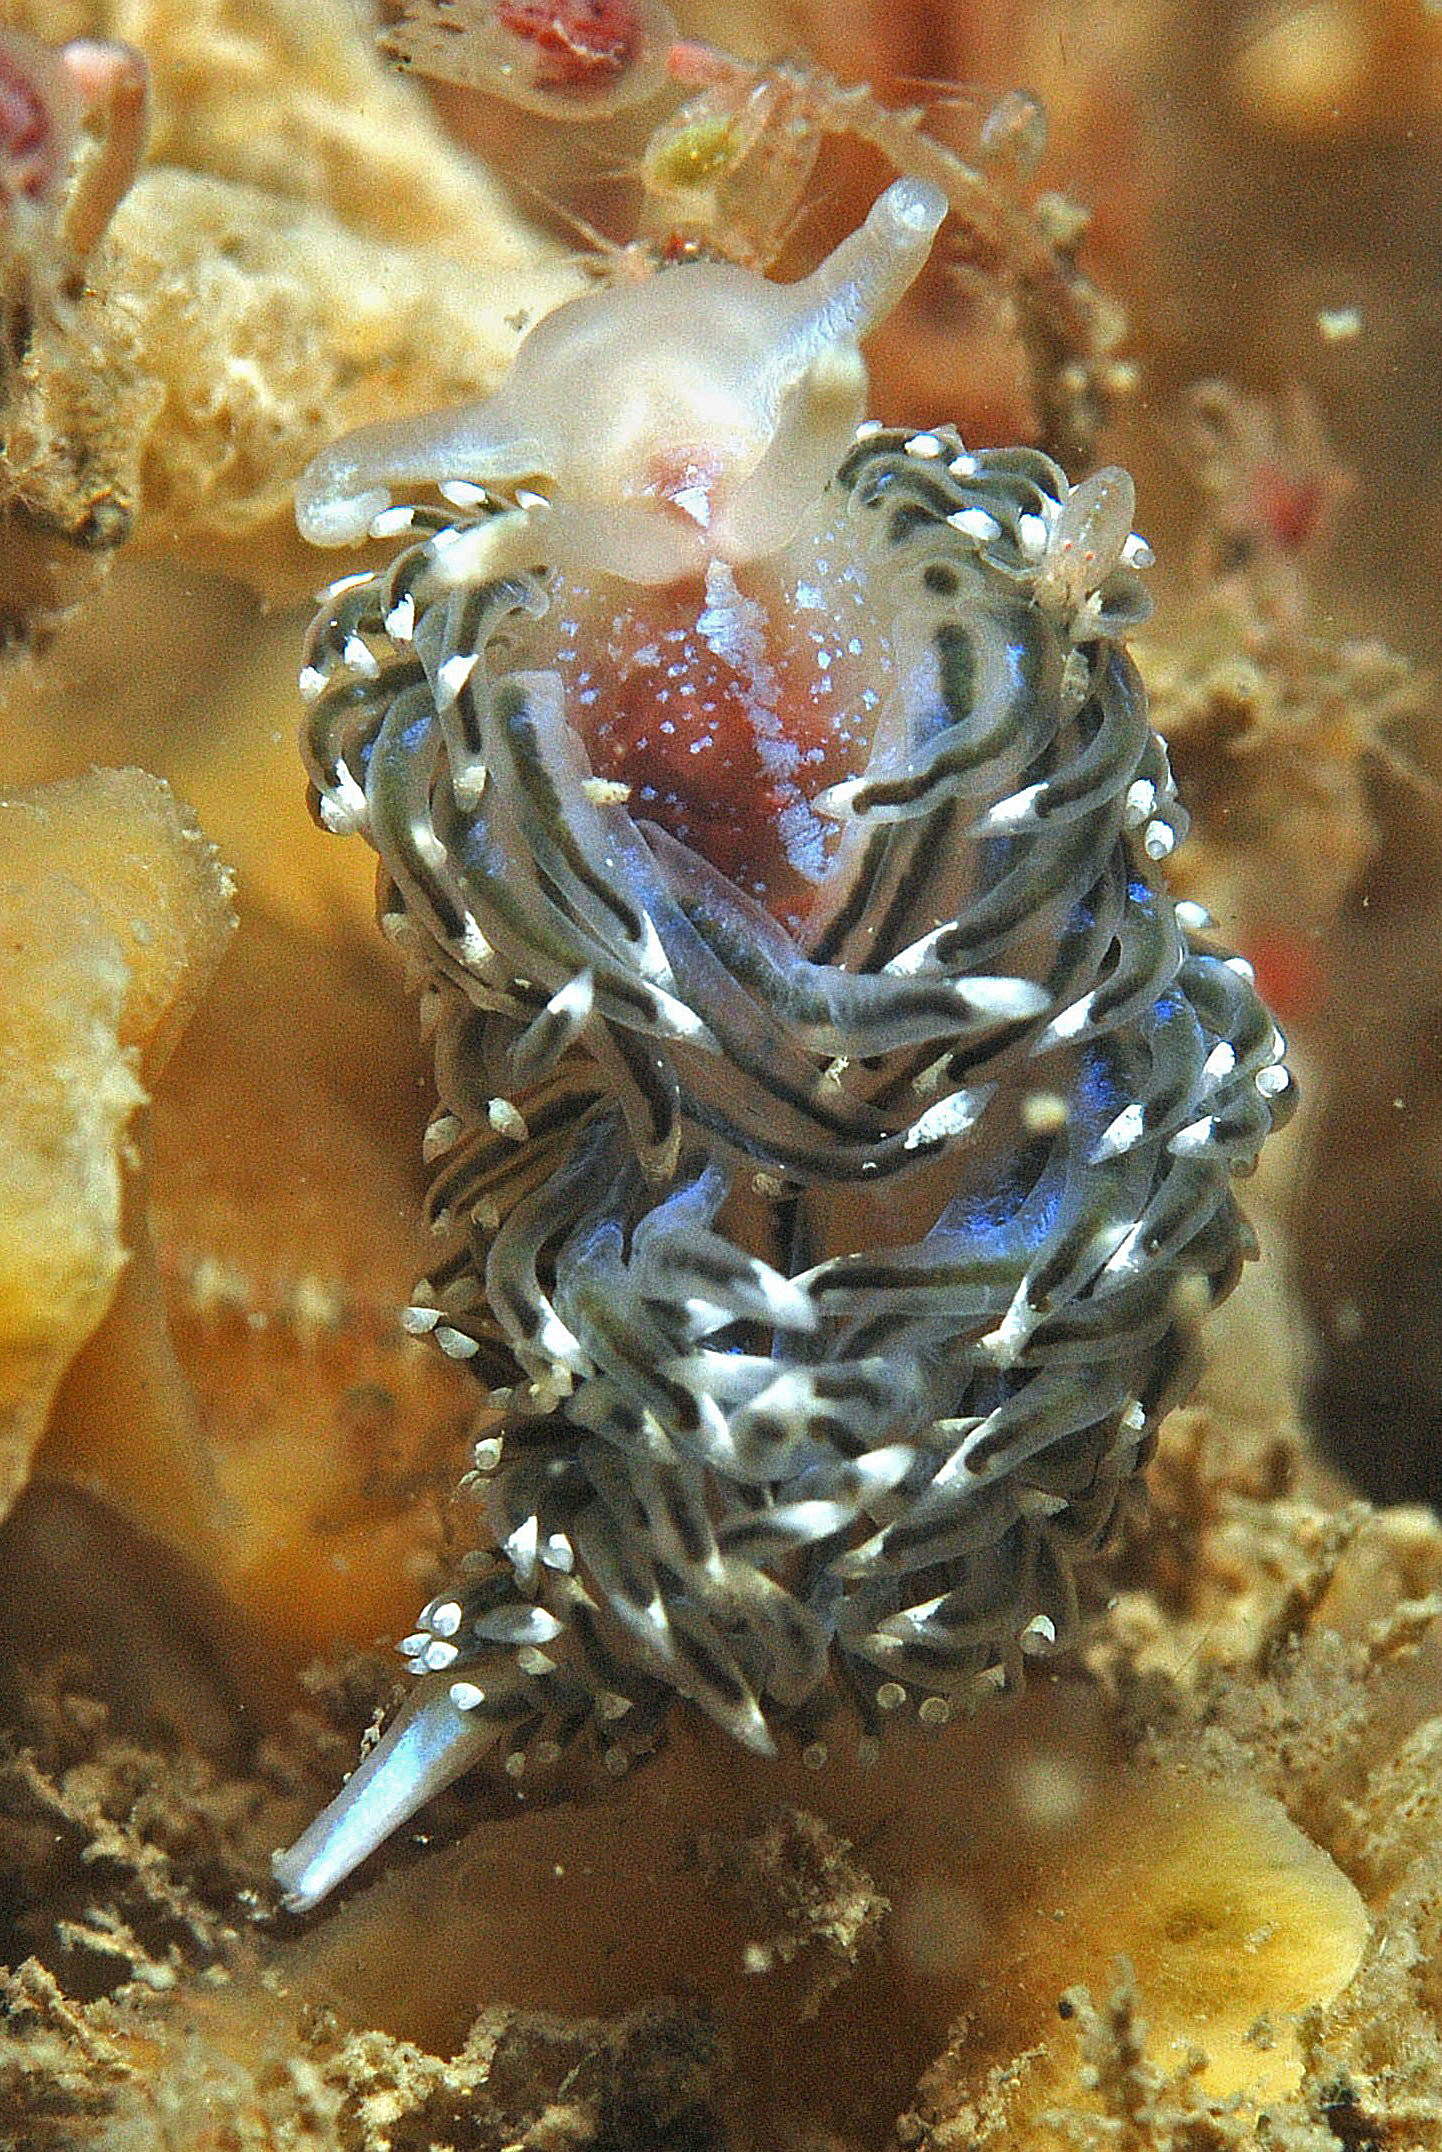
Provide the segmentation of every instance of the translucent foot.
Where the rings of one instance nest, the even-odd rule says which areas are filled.
[[[456,1707],[447,1684],[422,1684],[338,1794],[291,1847],[273,1856],[273,1872],[283,1890],[286,1909],[298,1912],[310,1909],[351,1874],[382,1842],[484,1755],[501,1733],[501,1722]]]

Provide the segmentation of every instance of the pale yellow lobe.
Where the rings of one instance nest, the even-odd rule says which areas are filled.
[[[120,1235],[121,1179],[119,1147],[127,1120],[143,1097],[133,1058],[117,1037],[127,978],[118,946],[83,890],[58,876],[27,887],[0,880],[0,1003],[6,1014],[0,1045],[0,1260],[0,1512],[6,1512],[23,1484],[57,1384],[72,1356],[106,1309],[124,1258]]]
[[[1021,2050],[1037,2051],[1013,2123],[1036,2130],[1024,2143],[1059,2144],[1043,2118],[1060,2110],[1090,2113],[1092,2102],[1076,2025],[1058,2014],[1067,1991],[1084,1988],[1101,2008],[1130,1966],[1139,2000],[1147,2065],[1168,2079],[1205,2057],[1193,2080],[1197,2096],[1215,2101],[1242,2094],[1249,2105],[1297,2095],[1303,2072],[1297,2029],[1303,2012],[1334,2001],[1357,1971],[1371,1926],[1363,1899],[1335,1862],[1294,1825],[1280,1804],[1246,1780],[1219,1780],[1172,1760],[1149,1771],[1058,1751],[1054,1760],[1026,1745],[1007,1761],[998,1842],[974,1849],[972,1873],[932,1871],[928,1889],[915,1903],[902,1891],[897,1909],[902,1951],[922,1975],[953,1995],[970,2027],[959,2079],[979,2096],[988,2070]],[[994,1860],[1010,1869],[1010,1886],[999,1893]]]
[[[1141,1992],[1152,2061],[1165,2070],[1177,2069],[1196,2048],[1208,2058],[1198,2086],[1216,2099],[1244,2091],[1253,2101],[1296,2093],[1302,2073],[1296,2034],[1299,2013],[1334,1999],[1357,1971],[1370,1925],[1361,1896],[1328,1854],[1299,1832],[1278,1803],[1249,1785],[1224,1786],[1171,1775],[1123,1806],[1117,1840],[1105,1854],[1117,1950],[1132,1958]]]
[[[142,1080],[164,1061],[232,930],[229,883],[211,850],[159,780],[133,772],[102,772],[0,800],[0,1159],[0,1515],[22,1489],[61,1376],[108,1308],[127,1256],[122,1215],[128,1126],[145,1095]]]
[[[62,877],[85,893],[124,970],[124,986],[116,1017],[120,1045],[140,1049],[147,1079],[158,1073],[198,1003],[235,926],[231,879],[189,811],[180,807],[164,782],[140,770],[94,770],[84,776],[0,797],[0,877],[29,888],[44,878]]]

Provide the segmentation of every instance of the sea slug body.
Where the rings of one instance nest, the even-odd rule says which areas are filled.
[[[1205,915],[1168,897],[1161,865],[1187,828],[1122,635],[1146,614],[1130,479],[1109,469],[1074,485],[1037,450],[967,451],[947,428],[907,434],[865,423],[860,339],[916,276],[945,208],[934,188],[902,180],[814,276],[785,287],[730,263],[687,264],[571,301],[530,332],[500,393],[484,406],[356,435],[319,458],[300,489],[300,527],[319,542],[404,536],[389,566],[338,583],[313,626],[302,677],[314,804],[328,829],[364,833],[382,861],[381,917],[420,984],[441,1099],[428,1143],[438,1256],[406,1319],[470,1365],[503,1415],[472,1475],[492,1539],[401,1645],[418,1685],[386,1737],[277,1868],[292,1906],[313,1904],[437,1789],[499,1742],[518,1773],[589,1739],[612,1771],[647,1751],[678,1695],[759,1752],[846,1709],[867,1735],[903,1708],[932,1723],[1007,1685],[1075,1626],[1075,1568],[1112,1530],[1163,1412],[1187,1385],[1197,1322],[1253,1249],[1231,1188],[1291,1101],[1281,1040],[1242,963],[1208,946]],[[437,482],[446,508],[391,507],[392,485]]]

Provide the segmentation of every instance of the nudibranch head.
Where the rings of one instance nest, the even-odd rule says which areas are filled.
[[[864,409],[866,380],[859,341],[895,305],[922,266],[946,209],[940,191],[922,182],[898,181],[884,193],[861,228],[806,280],[783,286],[730,263],[694,263],[583,295],[546,315],[523,340],[502,390],[487,401],[428,419],[365,428],[317,458],[303,480],[296,500],[300,531],[313,542],[332,546],[364,538],[398,482],[461,480],[489,484],[523,481],[550,491],[555,519],[554,543],[567,557],[641,583],[662,583],[702,572],[708,561],[760,558],[783,544],[836,469]]]
[[[1198,1314],[1229,1290],[1252,1243],[1231,1189],[1291,1099],[1282,1041],[1240,961],[1208,946],[1206,914],[1170,900],[1161,865],[1187,826],[1122,635],[1146,613],[1130,478],[1105,469],[1075,485],[1037,450],[966,451],[954,433],[856,426],[860,335],[915,274],[940,212],[930,189],[898,185],[814,278],[785,289],[743,270],[689,265],[573,302],[531,333],[501,394],[471,413],[342,441],[311,470],[299,511],[310,536],[410,535],[388,567],[338,582],[312,629],[302,681],[314,802],[326,827],[365,832],[382,860],[382,920],[423,985],[441,1104],[428,1141],[438,1256],[404,1320],[475,1369],[499,1418],[475,1451],[489,1539],[400,1647],[418,1678],[414,1698],[327,1811],[276,1864],[292,1906],[312,1905],[425,1800],[498,1742],[518,1776],[589,1740],[608,1771],[646,1753],[678,1695],[757,1752],[817,1731],[843,1703],[868,1736],[902,1709],[930,1725],[1006,1686],[1076,1625],[1075,1568],[1114,1528],[1163,1412],[1186,1386]],[[388,508],[390,485],[439,479],[449,510]],[[504,481],[547,482],[544,510]]]

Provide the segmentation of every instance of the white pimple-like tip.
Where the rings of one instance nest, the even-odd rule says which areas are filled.
[[[728,1445],[731,1439],[729,1426],[726,1415],[719,1403],[711,1396],[703,1394],[696,1399],[702,1436],[708,1442],[715,1445]]]
[[[890,1619],[884,1632],[894,1634],[904,1640],[918,1631],[934,1616],[942,1604],[944,1595],[936,1595],[923,1602],[918,1602],[906,1608]]]
[[[906,1132],[903,1147],[908,1151],[964,1133],[975,1125],[990,1087],[984,1095],[970,1090],[959,1090],[942,1099],[922,1113]]]
[[[1140,1141],[1145,1133],[1145,1108],[1140,1102],[1133,1101],[1124,1108],[1105,1129],[1094,1150],[1093,1161],[1097,1162],[1123,1154]]]
[[[928,181],[917,179],[901,179],[891,185],[881,199],[893,221],[905,232],[930,238],[939,230],[947,214],[947,200],[941,189]]]
[[[1026,558],[1032,561],[1039,560],[1045,551],[1048,535],[1048,525],[1043,515],[1026,513],[1018,516],[1017,533],[1021,548]]]
[[[979,1340],[981,1346],[998,1366],[1010,1367],[1040,1320],[1040,1312],[1031,1306],[1028,1296],[1028,1281],[1023,1280],[999,1326]]]
[[[424,1163],[431,1164],[451,1149],[462,1133],[462,1123],[454,1113],[444,1112],[435,1117],[425,1130],[422,1142],[422,1158]]]
[[[1203,1064],[1202,1075],[1211,1082],[1219,1081],[1229,1076],[1236,1067],[1237,1059],[1235,1050],[1228,1041],[1222,1040],[1209,1052]]]
[[[1175,1156],[1188,1156],[1202,1151],[1211,1140],[1215,1124],[1214,1117],[1206,1116],[1184,1126],[1171,1138],[1168,1148]]]
[[[383,508],[371,521],[368,534],[372,539],[381,540],[405,533],[413,527],[416,513],[410,505]]]
[[[430,543],[430,554],[436,579],[450,589],[462,588],[485,578],[488,557],[493,557],[494,533],[490,524],[481,523],[450,528],[436,533]]]
[[[472,916],[467,915],[460,940],[460,954],[464,965],[474,970],[488,963],[494,957],[494,950]],[[474,804],[484,789],[483,783],[461,785],[458,781],[455,787],[458,800]]]
[[[1157,790],[1154,783],[1147,779],[1137,779],[1129,786],[1125,797],[1124,812],[1124,826],[1131,829],[1141,826],[1153,815],[1157,804]]]
[[[503,1550],[523,1587],[529,1584],[535,1573],[539,1551],[539,1519],[533,1512],[502,1542]]]
[[[359,588],[372,580],[370,570],[362,569],[349,572],[333,580],[315,595],[318,604],[329,604],[352,590]]]
[[[387,635],[395,642],[408,643],[414,631],[416,616],[415,599],[407,592],[385,616],[384,624]]]
[[[475,1357],[479,1349],[478,1340],[448,1325],[439,1325],[434,1332],[436,1342],[447,1357],[458,1360],[465,1360]]]
[[[1274,1063],[1260,1070],[1255,1079],[1256,1088],[1263,1098],[1275,1098],[1286,1092],[1290,1088],[1291,1078],[1285,1067]]]
[[[337,802],[328,796],[322,796],[319,805],[319,812],[322,825],[330,834],[338,835],[354,834],[362,826],[346,814]]]
[[[1096,992],[1089,992],[1061,1011],[1048,1026],[1037,1043],[1039,1047],[1065,1042],[1081,1036],[1089,1025],[1096,999]]]
[[[296,505],[296,522],[301,535],[306,541],[319,547],[332,548],[360,542],[369,535],[375,519],[390,507],[390,494],[383,488],[373,488],[354,495],[328,499],[309,495],[303,484]]]
[[[1030,1093],[1023,1101],[1021,1112],[1022,1125],[1029,1135],[1037,1137],[1056,1135],[1067,1128],[1070,1118],[1070,1106],[1064,1094],[1046,1089]]]
[[[571,1574],[575,1567],[575,1551],[568,1537],[563,1533],[557,1532],[548,1536],[540,1550],[541,1561],[548,1569],[563,1574]]]
[[[1104,1273],[1113,1276],[1138,1267],[1137,1250],[1141,1239],[1142,1227],[1139,1220],[1126,1230],[1122,1238],[1103,1266]]]
[[[812,803],[813,811],[829,819],[839,821],[846,819],[854,810],[856,801],[865,789],[865,780],[849,779],[829,787],[817,795]]]
[[[746,1704],[738,1709],[733,1717],[728,1717],[726,1723],[741,1744],[756,1754],[765,1758],[774,1758],[777,1753],[776,1744],[758,1704],[748,1697]]]
[[[759,1259],[752,1258],[749,1266],[753,1279],[766,1297],[769,1316],[782,1328],[809,1331],[816,1327],[817,1315],[809,1293],[792,1280]]]
[[[796,1544],[803,1544],[829,1537],[849,1524],[853,1513],[850,1503],[814,1497],[780,1505],[770,1514],[788,1529]]]
[[[333,834],[351,834],[364,829],[368,820],[365,793],[350,772],[342,765],[337,767],[332,787],[320,795],[319,812],[322,825]]]
[[[527,1140],[530,1131],[523,1115],[513,1103],[503,1097],[497,1096],[489,1100],[487,1106],[487,1118],[490,1126],[497,1133],[519,1144]]]
[[[643,910],[640,916],[640,941],[635,953],[635,962],[646,978],[653,982],[674,983],[670,963],[658,930],[650,914]]]
[[[546,1007],[550,1013],[569,1022],[582,1023],[589,1017],[594,1004],[594,978],[590,969],[582,969],[553,994]]]
[[[546,1645],[561,1633],[561,1623],[544,1608],[533,1605],[511,1605],[501,1607],[474,1619],[474,1633],[479,1639],[513,1647]]]
[[[885,975],[899,977],[913,977],[940,968],[935,962],[935,951],[947,936],[955,932],[956,922],[952,921],[933,930],[899,952],[884,967]]]
[[[479,658],[477,653],[455,653],[440,665],[437,676],[439,688],[438,705],[442,710],[455,702],[476,668]]]
[[[345,642],[342,655],[345,663],[364,678],[374,679],[379,676],[380,669],[379,662],[361,636],[353,634]]]
[[[848,1578],[860,1578],[868,1576],[885,1553],[887,1533],[884,1529],[834,1559],[835,1574]]]
[[[583,1372],[588,1368],[589,1362],[580,1341],[558,1315],[549,1306],[538,1336],[539,1347],[554,1362],[573,1374]]]
[[[977,825],[977,834],[981,835],[994,830],[1001,830],[1025,821],[1030,816],[1038,801],[1044,797],[1047,788],[1045,782],[1037,782],[996,802]]]
[[[705,1335],[723,1327],[734,1319],[732,1309],[699,1296],[688,1296],[683,1303],[683,1309],[696,1335]]]
[[[444,843],[435,831],[427,827],[422,827],[415,830],[414,841],[416,852],[428,867],[437,872],[446,866],[447,856]]]
[[[912,1444],[896,1443],[865,1453],[853,1460],[852,1466],[868,1500],[897,1486],[915,1462],[916,1452]]]
[[[1001,535],[1001,526],[998,520],[986,510],[978,507],[954,512],[946,517],[947,524],[981,544],[990,543]]]
[[[667,1034],[687,1041],[709,1050],[716,1050],[717,1041],[708,1025],[687,1004],[657,986],[653,989],[655,997],[654,1016],[658,1024],[664,1027]]]

